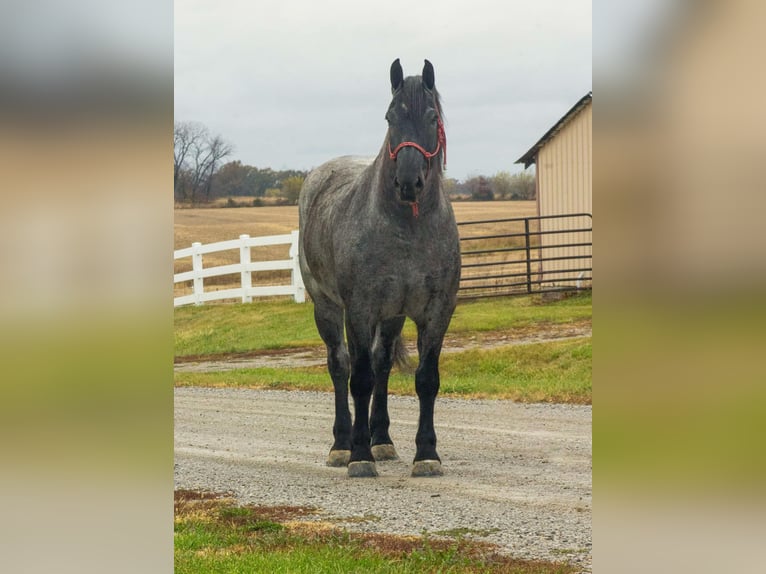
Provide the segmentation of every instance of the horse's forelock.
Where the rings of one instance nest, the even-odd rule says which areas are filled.
[[[411,76],[406,78],[400,90],[402,99],[407,105],[413,115],[420,116],[430,107],[436,106],[439,116],[443,119],[443,115],[439,93],[435,88],[431,91],[426,90],[423,84],[421,76]]]

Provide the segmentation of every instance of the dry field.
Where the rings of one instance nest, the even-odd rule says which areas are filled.
[[[287,233],[298,228],[298,206],[281,206],[280,207],[218,208],[175,209],[174,226],[174,249],[189,247],[193,242],[210,243],[238,238],[241,234],[248,234],[254,237]]]
[[[277,207],[175,209],[174,233],[175,239],[174,250],[190,246],[192,242],[198,241],[204,244],[238,238],[242,233],[255,236],[287,233],[298,228],[298,206],[281,206]],[[457,202],[452,204],[458,222],[532,216],[536,215],[536,201],[495,201],[493,202]],[[485,231],[489,227],[481,226]]]
[[[215,208],[192,208],[175,210],[174,232],[174,249],[189,247],[193,242],[210,243],[238,238],[243,233],[254,237],[287,233],[298,228],[298,206],[277,206],[272,207]],[[536,212],[536,201],[495,201],[491,202],[454,202],[453,207],[458,222],[534,216]],[[522,225],[511,229],[505,224],[479,224],[460,228],[461,237],[523,231]],[[253,249],[251,255],[253,260],[265,260],[284,259],[288,258],[288,245]],[[518,246],[521,238],[514,239],[469,241],[463,244],[464,251],[498,247]],[[204,267],[210,267],[235,263],[239,261],[238,249],[205,255]],[[289,272],[276,272],[253,273],[253,285],[283,284],[289,282]],[[206,279],[204,284],[212,289],[230,288],[238,286],[239,274]],[[191,258],[185,258],[174,263],[175,273],[191,270]],[[177,285],[174,290],[174,296],[191,293],[191,282],[185,285]],[[522,258],[523,253],[512,252],[505,255],[509,260]],[[486,261],[486,258],[475,256],[471,261]],[[470,276],[474,271],[465,270],[464,276]]]

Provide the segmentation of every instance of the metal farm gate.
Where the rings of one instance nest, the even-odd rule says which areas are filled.
[[[569,214],[476,221],[458,223],[461,243],[462,271],[459,294],[460,298],[471,298],[592,289],[592,215],[588,213]]]

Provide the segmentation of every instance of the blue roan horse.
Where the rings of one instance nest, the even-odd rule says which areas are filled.
[[[388,431],[387,384],[393,362],[400,359],[404,349],[399,336],[407,316],[417,325],[419,362],[414,379],[420,406],[413,476],[441,475],[433,423],[434,405],[440,382],[438,365],[443,339],[455,307],[460,273],[460,254],[457,228],[452,208],[442,189],[442,162],[447,151],[439,96],[435,88],[433,66],[427,59],[421,76],[404,77],[398,58],[390,68],[393,98],[387,112],[388,131],[378,156],[373,161],[346,157],[334,159],[313,170],[306,180],[300,194],[300,263],[304,281],[315,305],[315,322],[327,349],[327,362],[335,393],[334,441],[327,464],[348,467],[349,477],[377,476],[375,461],[398,458]],[[353,427],[348,405],[348,387],[352,394],[355,413]]]

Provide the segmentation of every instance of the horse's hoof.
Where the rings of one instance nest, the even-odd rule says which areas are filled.
[[[348,464],[348,474],[349,478],[377,477],[378,475],[374,462],[368,461],[355,461]]]
[[[414,463],[412,471],[412,476],[415,477],[442,476],[443,474],[441,464],[439,460],[421,460]]]
[[[340,467],[347,466],[349,462],[351,451],[349,450],[331,450],[328,456],[327,463],[326,461],[327,466]]]
[[[371,447],[373,457],[377,461],[384,461],[399,460],[399,457],[397,453],[393,444],[379,444]]]

